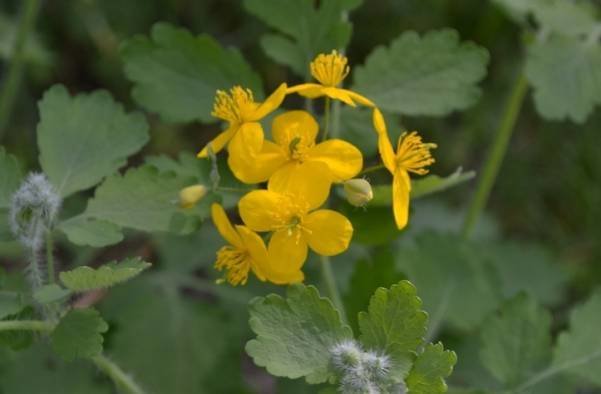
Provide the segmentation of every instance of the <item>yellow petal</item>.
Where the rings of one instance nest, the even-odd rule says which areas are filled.
[[[283,148],[288,151],[293,140],[298,139],[296,143],[300,143],[304,145],[315,143],[314,142],[318,132],[318,124],[311,114],[306,111],[300,110],[289,111],[275,117],[272,124],[272,136],[275,142]]]
[[[273,233],[268,246],[268,251],[270,263],[270,269],[266,272],[266,277],[273,281],[283,282],[298,279],[300,270],[306,260],[308,252],[307,244],[304,238],[299,234],[299,230],[294,230],[290,232],[287,228]]]
[[[396,165],[395,164],[396,160],[393,148],[390,140],[388,135],[386,125],[382,114],[378,108],[374,108],[373,115],[373,124],[376,131],[378,135],[378,147],[380,155],[384,164],[388,170],[392,173],[394,173]]]
[[[243,182],[253,184],[267,181],[272,175],[275,172],[286,163],[287,158],[284,152],[280,146],[270,141],[264,140],[261,152],[252,159],[249,159],[243,155],[232,154],[230,149],[230,154],[228,158],[228,165],[236,177]]]
[[[353,227],[349,220],[344,216],[336,211],[323,209],[313,212],[306,216],[303,224],[306,229],[305,234],[307,241],[312,250],[321,255],[330,256],[341,253],[347,249],[351,240],[353,232]]]
[[[251,268],[257,277],[262,281],[266,281],[266,271],[269,267],[269,263],[267,249],[263,240],[260,236],[246,227],[247,226],[236,225],[236,229],[241,238],[245,248],[248,252],[252,261],[251,264]]]
[[[371,107],[375,107],[375,104],[370,100],[356,92],[349,90],[344,89],[350,97],[350,98],[359,103],[366,106]]]
[[[244,249],[242,240],[239,235],[231,224],[222,206],[215,203],[211,205],[211,212],[213,221],[218,231],[224,239],[234,246],[239,249]]]
[[[237,133],[232,138],[228,146],[228,151],[230,156],[236,156],[237,160],[252,161],[259,154],[262,149],[264,138],[264,133],[261,124],[256,122],[251,122],[242,124]]]
[[[323,90],[323,94],[333,99],[339,100],[353,107],[356,107],[356,105],[350,96],[347,90],[333,87],[325,87]]]
[[[234,125],[236,126],[231,126],[227,129],[219,134],[202,149],[197,155],[198,158],[204,158],[208,157],[208,147],[211,146],[213,153],[217,153],[222,150],[225,145],[229,142],[236,133],[240,125]]]
[[[393,175],[393,188],[392,193],[394,218],[398,229],[402,229],[407,225],[408,221],[410,196],[411,185],[408,173],[404,170],[400,170]]]
[[[345,141],[338,139],[331,139],[317,145],[308,152],[308,160],[313,161],[319,161],[327,164],[334,178],[334,181],[340,181],[349,179],[353,177],[361,171],[363,164],[363,160],[361,152],[353,145]]]
[[[270,231],[283,224],[281,217],[278,217],[279,208],[286,205],[285,197],[280,194],[265,190],[255,190],[247,194],[241,198],[238,205],[240,215],[244,223],[251,229],[255,231]]]
[[[324,95],[323,91],[324,87],[322,85],[314,83],[304,83],[291,87],[287,89],[287,94],[296,93],[300,94],[302,96],[310,98],[316,98]]]
[[[287,89],[286,83],[282,83],[264,102],[259,105],[249,120],[254,121],[258,121],[272,112],[280,106],[286,95]]]
[[[292,195],[297,203],[305,205],[306,211],[317,208],[323,204],[328,197],[332,180],[332,176],[327,165],[318,161],[307,161],[302,163],[294,162],[290,162],[275,172],[273,176],[269,179],[268,190],[278,193]]]

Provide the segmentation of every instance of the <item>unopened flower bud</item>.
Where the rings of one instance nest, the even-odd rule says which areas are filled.
[[[373,192],[370,184],[367,180],[359,178],[354,178],[356,179],[351,179],[344,182],[344,188],[345,196],[348,202],[352,205],[358,207],[363,207],[373,199]]]
[[[208,190],[206,186],[200,184],[196,184],[185,188],[180,191],[179,196],[180,206],[183,208],[191,208],[206,195]]]

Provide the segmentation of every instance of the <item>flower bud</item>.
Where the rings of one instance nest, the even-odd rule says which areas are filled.
[[[344,182],[344,190],[345,196],[348,202],[352,205],[356,207],[364,207],[367,203],[373,199],[373,192],[370,184],[366,179],[354,178],[356,179],[351,179]]]
[[[183,208],[191,208],[207,194],[208,190],[205,186],[201,184],[197,184],[185,188],[181,190],[179,194],[180,206]]]

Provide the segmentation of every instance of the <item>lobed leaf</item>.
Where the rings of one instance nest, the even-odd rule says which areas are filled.
[[[48,284],[41,287],[34,292],[33,296],[35,300],[41,304],[48,304],[61,301],[63,300],[71,294],[71,290],[64,289],[60,286],[56,284]]]
[[[87,291],[95,289],[110,287],[129,280],[138,275],[143,271],[150,267],[150,263],[145,262],[138,258],[131,258],[119,263],[115,262],[108,263],[96,269],[86,266],[78,267],[70,271],[61,272],[59,276],[62,283],[69,289],[73,291]]]
[[[102,247],[118,243],[122,241],[124,237],[120,227],[113,223],[79,215],[66,220],[61,223],[56,227],[66,235],[69,241],[77,245],[85,245],[95,247]]]
[[[447,392],[447,386],[444,379],[450,375],[457,361],[457,357],[455,353],[444,349],[442,343],[436,344],[428,344],[422,352],[417,357],[411,371],[406,379],[407,388],[409,393],[414,394],[440,394]]]
[[[93,357],[100,354],[103,348],[103,338],[102,334],[108,330],[108,326],[97,311],[93,309],[73,309],[64,316],[51,334],[52,349],[68,362],[77,358],[84,358]]]
[[[0,291],[0,320],[1,320],[11,315],[17,314],[23,310],[26,306],[24,302],[21,294],[14,292]]]

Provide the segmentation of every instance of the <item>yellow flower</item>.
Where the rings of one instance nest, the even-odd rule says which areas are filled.
[[[353,228],[349,220],[344,216],[336,211],[325,209],[316,209],[326,201],[324,197],[312,188],[312,178],[292,185],[288,190],[281,190],[270,184],[268,190],[258,190],[250,192],[239,201],[239,212],[245,224],[254,231],[263,232],[269,231],[273,232],[268,244],[268,252],[272,260],[282,265],[281,269],[285,269],[295,272],[301,268],[307,257],[308,247],[320,255],[331,256],[341,253],[348,248],[353,232]]]
[[[279,107],[285,97],[287,86],[284,82],[262,103],[255,102],[253,95],[251,90],[236,86],[231,89],[229,93],[218,89],[215,99],[212,115],[229,123],[227,129],[221,133],[205,146],[198,154],[198,158],[207,158],[209,145],[214,153],[221,151],[228,143],[233,144],[244,145],[243,136],[248,133],[256,135],[259,131],[262,141],[263,131],[258,121]],[[247,151],[260,150],[262,143],[258,146],[247,146]]]
[[[299,270],[278,270],[278,264],[273,264],[274,260],[270,260],[264,242],[261,237],[245,226],[237,225],[233,227],[226,215],[224,209],[218,204],[212,204],[211,209],[213,221],[218,231],[230,245],[222,247],[217,253],[217,260],[214,267],[219,271],[226,270],[225,278],[231,285],[246,284],[250,270],[262,281],[268,280],[277,284],[285,284],[303,281],[305,275]]]
[[[276,117],[273,122],[272,129],[272,135],[275,142],[264,140],[261,154],[255,156],[253,160],[247,160],[242,154],[231,154],[228,159],[228,164],[237,178],[247,183],[257,183],[269,180],[270,184],[284,185],[308,179],[314,180],[314,188],[320,188],[327,197],[332,182],[340,182],[351,178],[360,172],[363,164],[363,160],[361,152],[351,144],[339,139],[331,139],[316,145],[315,141],[318,133],[318,124],[308,112],[298,110],[287,112]]]
[[[208,191],[207,187],[201,184],[196,184],[182,189],[179,194],[180,203],[180,207],[187,209],[187,208],[191,208],[206,195]]]
[[[404,133],[399,137],[396,154],[393,150],[382,114],[378,109],[374,109],[373,116],[373,120],[374,126],[378,135],[378,147],[384,165],[390,172],[393,176],[393,185],[392,189],[393,197],[393,211],[397,228],[402,229],[407,225],[408,219],[409,206],[411,186],[409,172],[421,175],[427,174],[428,170],[425,167],[435,162],[435,159],[431,156],[430,149],[438,147],[433,143],[423,143],[421,137],[414,131],[408,134]]]
[[[320,83],[308,83],[302,84],[288,88],[287,94],[296,93],[312,99],[324,96],[334,99],[337,99],[351,106],[356,106],[355,102],[371,107],[375,107],[374,103],[365,97],[353,91],[337,87],[350,72],[350,67],[347,65],[348,59],[334,50],[329,54],[319,54],[310,65],[311,75]]]

